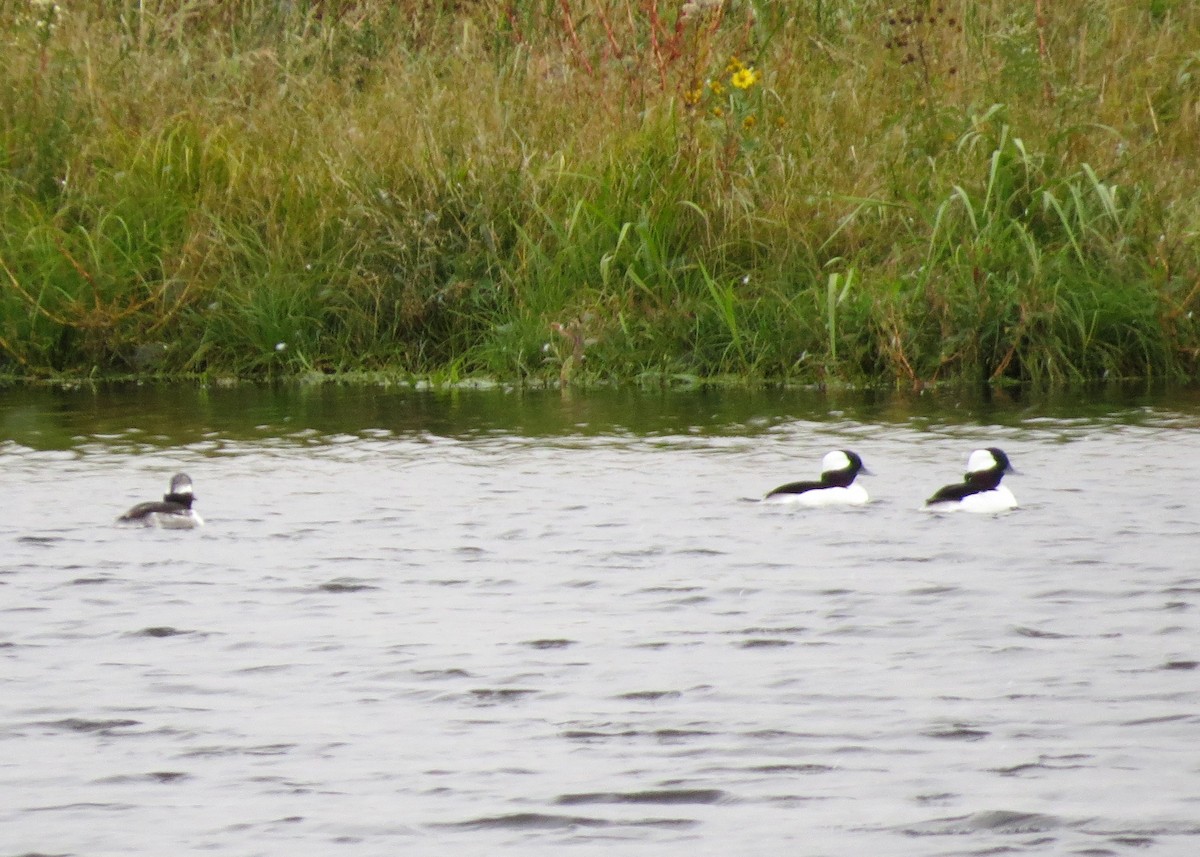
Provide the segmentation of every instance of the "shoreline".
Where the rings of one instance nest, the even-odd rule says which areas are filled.
[[[1200,8],[1131,9],[1112,0],[1031,17],[1032,9],[978,3],[918,14],[882,14],[866,1],[827,11],[703,3],[617,18],[618,0],[577,21],[567,5],[524,8],[495,20],[488,4],[345,3],[314,5],[169,3],[122,18],[97,5],[31,1],[0,9],[1,69],[9,81],[0,130],[0,373],[30,377],[251,378],[402,376],[454,383],[480,377],[568,387],[658,384],[931,388],[939,385],[1067,387],[1115,377],[1184,381],[1200,374],[1200,92]]]

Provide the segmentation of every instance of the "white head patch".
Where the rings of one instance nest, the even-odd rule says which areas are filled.
[[[851,467],[851,461],[842,450],[835,450],[826,454],[822,461],[822,472],[837,471],[845,470]]]
[[[990,470],[996,467],[998,463],[993,454],[988,449],[979,449],[972,452],[967,463],[967,473],[975,473]]]

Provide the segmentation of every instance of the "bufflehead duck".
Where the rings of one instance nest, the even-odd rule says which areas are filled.
[[[187,529],[203,525],[203,520],[191,507],[194,500],[192,482],[189,476],[183,473],[178,473],[172,478],[169,493],[165,494],[162,500],[146,502],[136,505],[118,519],[118,523],[129,523],[152,527]]]
[[[856,453],[846,450],[834,450],[825,455],[822,462],[822,472],[819,480],[796,482],[783,485],[769,492],[763,500],[773,502],[790,502],[812,507],[832,505],[861,505],[868,502],[868,493],[863,487],[854,483],[855,478],[860,472],[869,474],[861,459]]]
[[[1005,472],[1014,472],[1007,455],[996,447],[974,450],[969,458],[963,482],[942,487],[926,502],[926,507],[936,511],[948,511],[959,510],[984,513],[994,513],[1016,508],[1018,504],[1013,494],[1007,487],[1000,484]]]

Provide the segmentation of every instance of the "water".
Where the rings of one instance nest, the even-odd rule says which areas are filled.
[[[0,663],[0,855],[428,855],[744,855],[1195,854],[1200,847],[1200,537],[1200,398],[1188,393],[1027,402],[793,394],[424,394],[333,388],[0,392]],[[1022,474],[1008,479],[1023,508],[1004,517],[932,516],[918,509],[931,490],[959,477],[970,449],[1001,445]],[[808,510],[755,503],[771,486],[813,475],[824,452],[844,445],[864,455],[873,504],[861,510]],[[194,533],[116,528],[111,521],[134,502],[159,496],[176,470],[191,473],[207,527]]]

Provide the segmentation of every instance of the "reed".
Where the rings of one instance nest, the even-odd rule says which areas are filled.
[[[0,371],[11,376],[285,377],[317,373],[572,383],[701,381],[728,376],[755,383],[1071,383],[1103,377],[1191,377],[1200,357],[1200,174],[1200,13],[1189,4],[955,2],[782,4],[763,2],[408,0],[399,3],[170,0],[0,3],[0,315]]]

